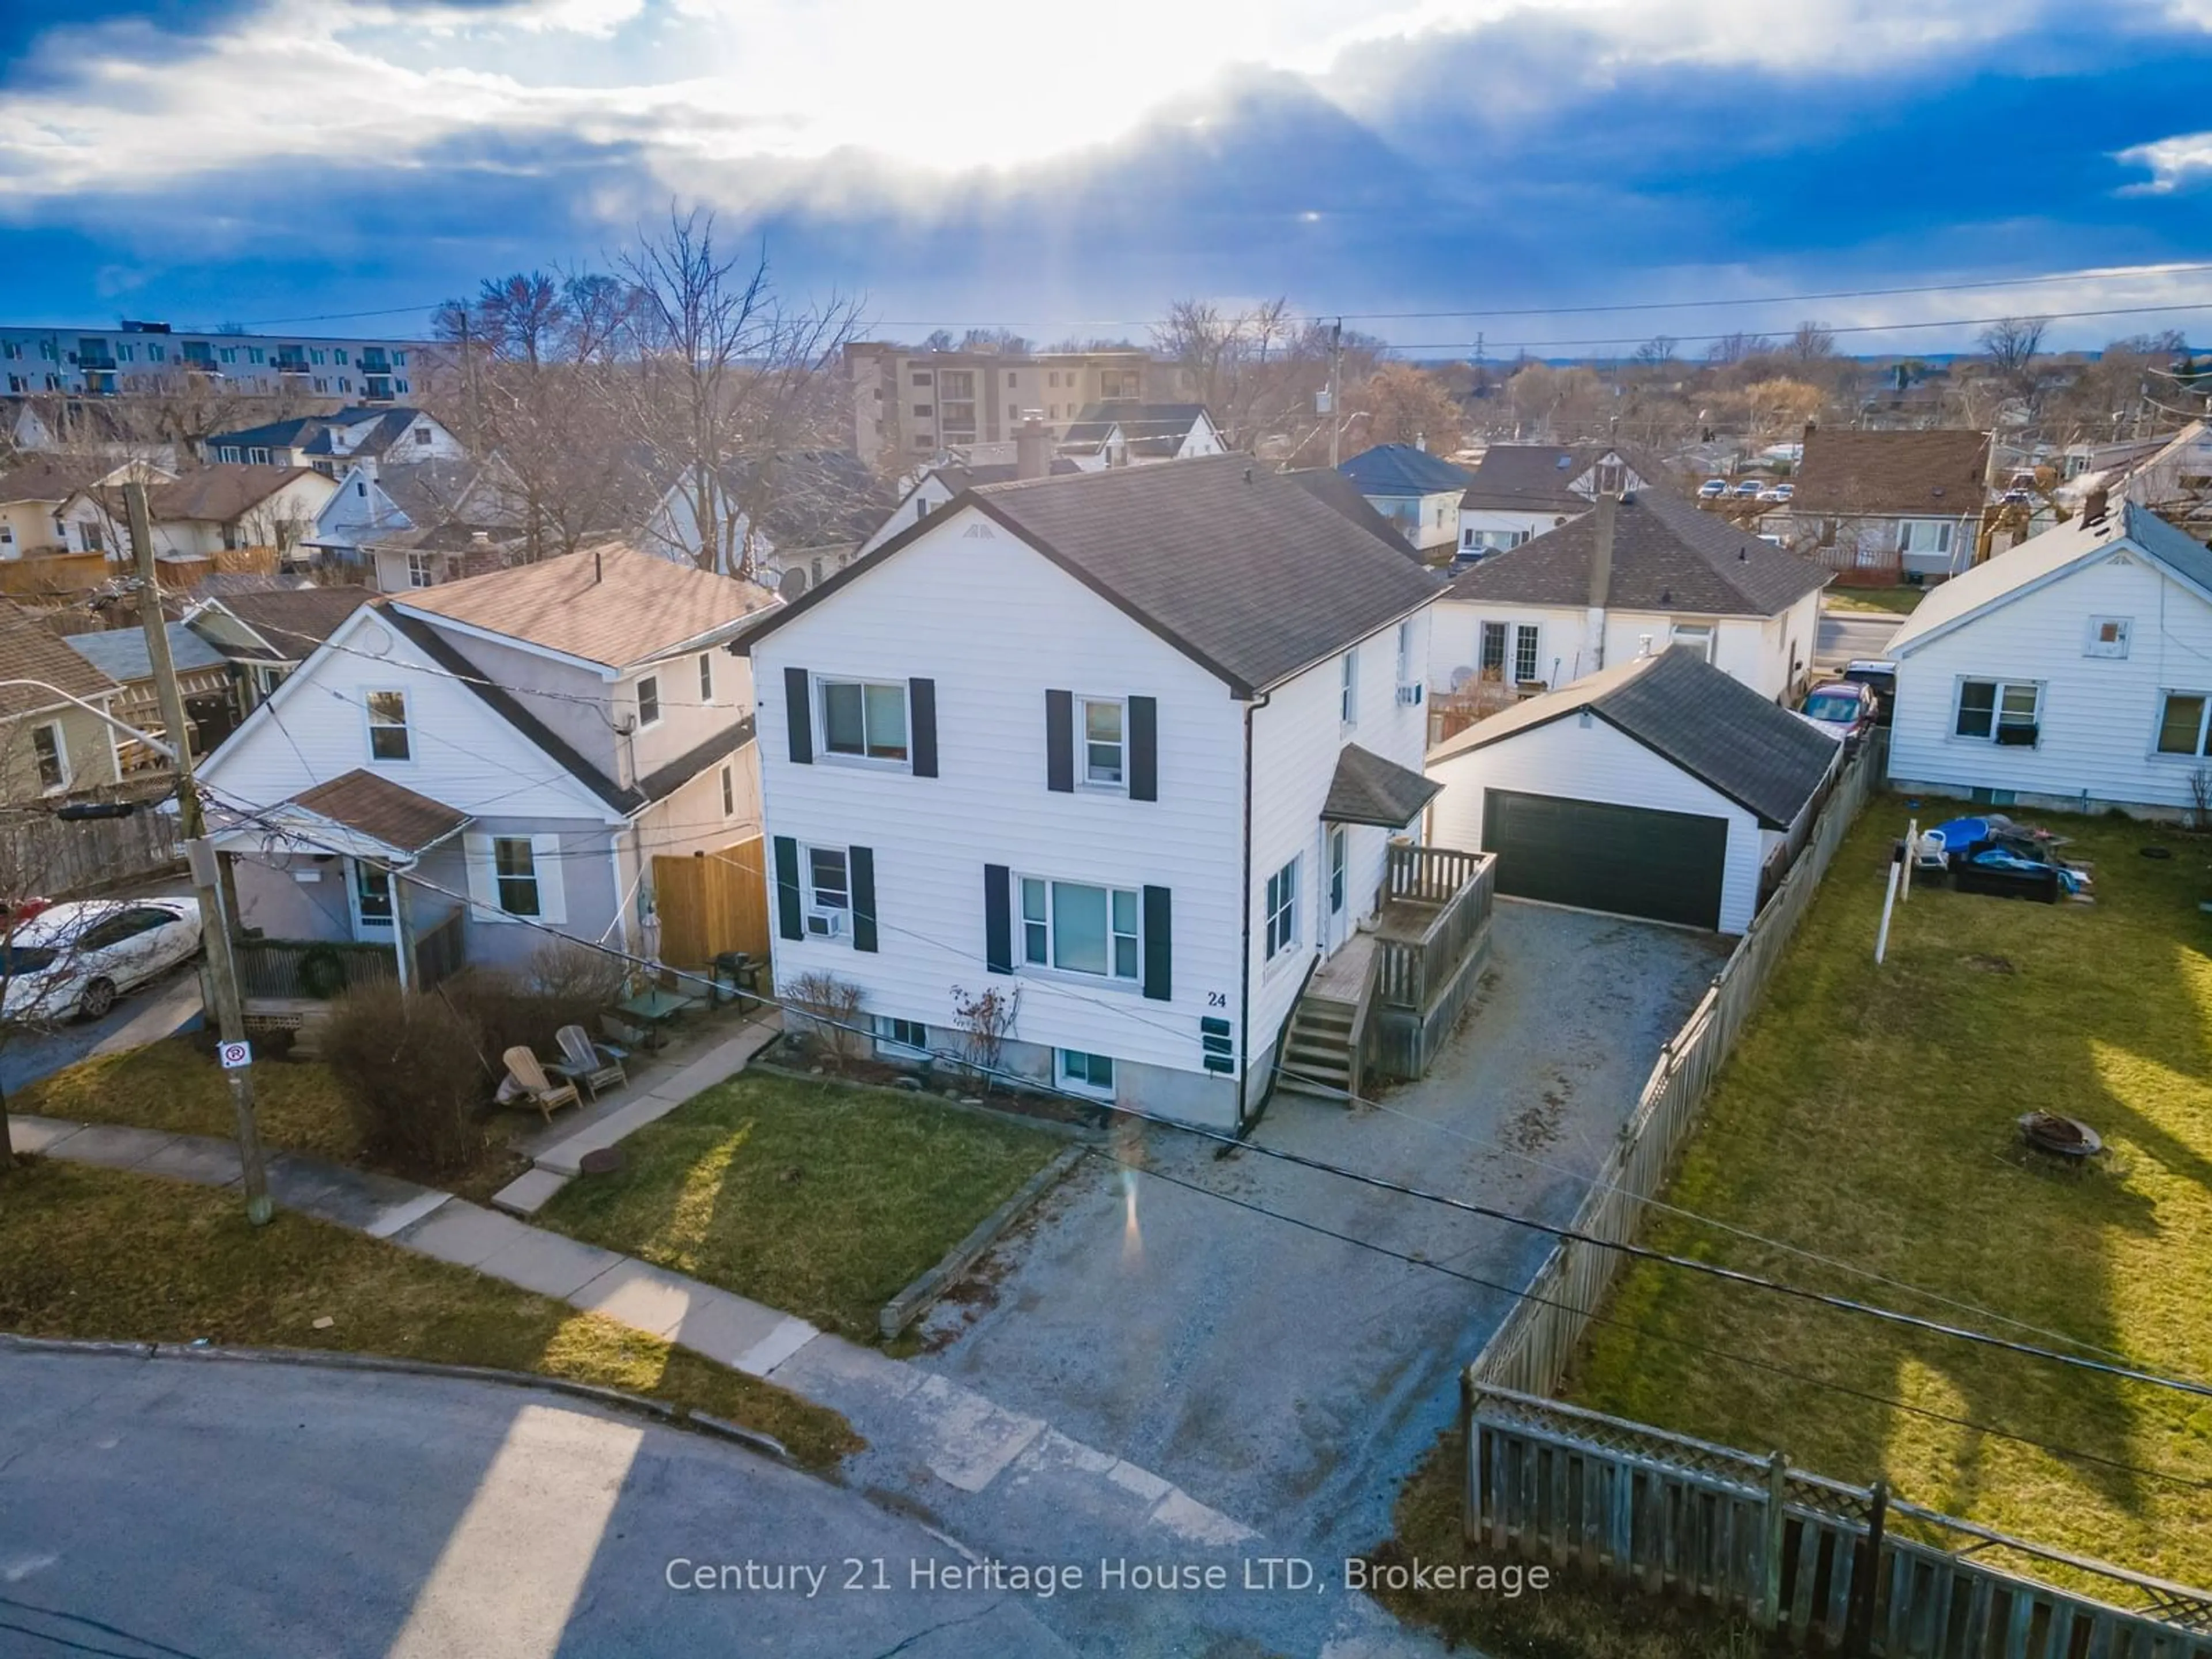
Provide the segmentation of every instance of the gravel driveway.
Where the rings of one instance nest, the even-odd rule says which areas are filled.
[[[1144,1172],[1089,1159],[924,1327],[935,1352],[920,1361],[1164,1476],[1279,1543],[1333,1555],[1382,1537],[1396,1485],[1451,1417],[1458,1374],[1509,1307],[1509,1298],[1420,1263],[1517,1286],[1543,1259],[1545,1237],[1240,1151],[1230,1154],[1171,1131],[1147,1131],[1117,1150]],[[1566,1219],[1656,1058],[1719,967],[1723,942],[1696,933],[1507,901],[1498,903],[1483,994],[1428,1079],[1388,1092],[1380,1109],[1350,1111],[1301,1096],[1278,1094],[1255,1142],[1552,1220]],[[1409,1264],[1329,1232],[1419,1258]]]

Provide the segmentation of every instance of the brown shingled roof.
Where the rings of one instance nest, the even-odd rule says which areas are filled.
[[[42,501],[62,502],[116,469],[115,462],[71,456],[32,455],[0,476],[0,502]]]
[[[120,690],[114,681],[10,601],[0,600],[0,678],[41,682],[78,698],[97,701]],[[60,705],[65,699],[36,686],[0,686],[0,718],[9,718]]]
[[[468,814],[358,768],[293,796],[290,803],[404,853],[417,853],[445,839],[471,821]]]
[[[148,492],[149,511],[154,520],[191,520],[228,522],[240,516],[294,480],[304,477],[321,477],[309,469],[244,464],[217,464],[197,468],[180,476],[175,483],[157,486]]]
[[[480,629],[611,667],[625,667],[714,633],[776,603],[768,590],[616,544],[397,595],[392,603],[407,611]]]
[[[1985,500],[1989,439],[1987,434],[1966,428],[1882,431],[1814,428],[1806,434],[1802,460],[1795,473],[1793,509],[1796,514],[1916,514],[1942,517],[1978,514]]]

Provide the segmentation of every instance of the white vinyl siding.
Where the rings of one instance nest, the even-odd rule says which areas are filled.
[[[1900,657],[1890,753],[1890,776],[1902,787],[1965,793],[1976,788],[2011,793],[2046,804],[2116,805],[2187,810],[2197,758],[2160,752],[2168,694],[2194,694],[2212,662],[2212,603],[2123,543],[2102,557],[1964,619],[1948,631],[1911,642]],[[1961,684],[1968,680],[2042,685],[2034,747],[2004,745],[1955,734]],[[2082,646],[2091,618],[2133,618],[2125,657],[2085,656]]]

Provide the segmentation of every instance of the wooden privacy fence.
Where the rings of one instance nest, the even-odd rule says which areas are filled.
[[[1526,1394],[1484,1386],[1469,1375],[1463,1393],[1468,1534],[1492,1547],[1705,1601],[1807,1647],[1902,1659],[2212,1659],[2212,1595],[2029,1543],[1867,1490],[1792,1469],[1780,1453],[1764,1458]]]
[[[0,898],[29,896],[64,897],[90,894],[171,870],[182,858],[175,816],[149,804],[125,817],[68,821],[55,818],[50,812],[11,811],[0,814],[0,884],[21,890],[15,894],[0,893]]]
[[[1632,1243],[1640,1229],[1646,1202],[1658,1194],[1703,1098],[1762,993],[1830,861],[1882,771],[1882,747],[1873,741],[1851,763],[1835,788],[1800,858],[1747,932],[1681,1029],[1666,1043],[1619,1139],[1595,1175],[1569,1230],[1605,1240]],[[1475,1360],[1471,1370],[1478,1382],[1540,1395],[1553,1390],[1624,1260],[1618,1249],[1565,1239],[1555,1247],[1520,1301]]]
[[[1717,1603],[1805,1645],[1906,1659],[2212,1659],[2212,1595],[2055,1551],[1788,1467],[1779,1452],[1767,1459],[1549,1400],[1625,1259],[1605,1244],[1562,1239],[1463,1378],[1467,1534],[1491,1547]],[[1802,855],[1656,1065],[1623,1131],[1569,1226],[1599,1241],[1633,1242],[1711,1081],[1735,1043],[1842,841],[1885,768],[1879,737],[1844,772]]]
[[[655,855],[652,860],[654,903],[660,927],[660,958],[672,966],[702,968],[722,952],[741,951],[763,962],[769,956],[769,906],[763,838],[757,836],[729,846],[687,856]]]

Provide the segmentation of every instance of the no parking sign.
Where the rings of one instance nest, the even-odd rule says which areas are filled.
[[[247,1041],[223,1042],[218,1045],[217,1055],[221,1066],[227,1070],[244,1068],[251,1065],[252,1058],[251,1045]]]

